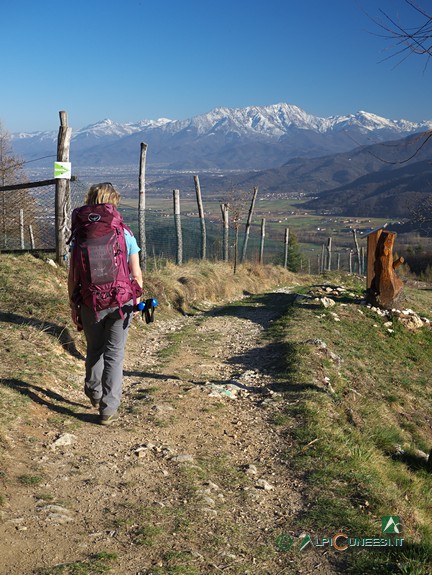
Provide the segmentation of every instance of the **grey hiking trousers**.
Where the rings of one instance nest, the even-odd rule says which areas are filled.
[[[85,390],[86,395],[96,401],[100,400],[100,415],[111,415],[116,412],[120,405],[122,393],[123,367],[125,348],[128,332],[133,316],[133,305],[132,300],[122,307],[124,319],[120,316],[119,308],[109,308],[98,312],[97,317],[93,310],[83,305],[81,309],[81,318],[87,343]]]

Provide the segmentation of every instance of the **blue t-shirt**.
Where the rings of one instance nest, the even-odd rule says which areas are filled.
[[[124,230],[124,233],[127,250],[128,256],[128,258],[132,255],[139,252],[141,250],[140,249],[134,236],[126,230]]]

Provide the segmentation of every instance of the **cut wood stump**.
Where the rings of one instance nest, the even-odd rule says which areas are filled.
[[[393,251],[396,233],[381,228],[368,235],[367,254],[367,288],[366,297],[368,302],[387,309],[392,309],[403,299],[403,281],[395,274],[395,269],[405,262],[403,257],[394,260]]]

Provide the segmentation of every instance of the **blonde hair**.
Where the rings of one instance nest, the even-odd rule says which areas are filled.
[[[116,208],[119,204],[121,197],[112,184],[107,182],[92,185],[88,191],[84,202],[88,205],[103,204],[108,203],[114,205]]]

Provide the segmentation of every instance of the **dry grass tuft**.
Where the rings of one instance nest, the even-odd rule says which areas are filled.
[[[238,298],[247,293],[256,294],[276,287],[301,283],[303,279],[279,266],[248,264],[239,266],[236,274],[233,273],[232,266],[221,262],[211,262],[191,261],[181,267],[169,264],[161,271],[145,274],[145,291],[150,296],[154,295],[162,306],[184,312],[193,310],[203,302],[208,302],[213,304]]]

